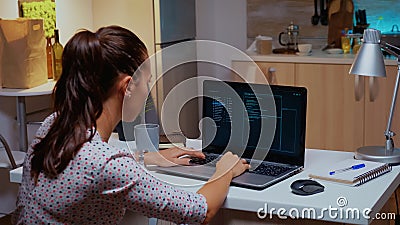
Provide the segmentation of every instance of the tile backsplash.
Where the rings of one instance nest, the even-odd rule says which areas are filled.
[[[400,12],[399,14],[400,7],[400,0],[378,0],[380,1],[372,0],[355,0],[355,6],[359,9],[366,9],[367,18],[367,22],[369,23],[371,28],[379,29],[383,32],[391,32],[393,25],[397,25],[400,30]]]
[[[281,47],[278,42],[278,36],[280,32],[283,32],[290,23],[292,21],[300,27],[299,34],[300,39],[298,43],[312,43],[314,48],[321,48],[327,44],[328,26],[324,26],[320,24],[316,25],[311,25],[311,18],[314,14],[314,1],[310,0],[247,0],[247,30],[248,46],[252,43],[255,37],[259,35],[271,36],[274,41],[274,47]],[[375,28],[379,29],[383,32],[391,30],[394,24],[400,25],[400,15],[398,11],[400,8],[400,1],[396,0],[353,0],[354,6],[354,10],[361,9],[365,9],[367,14],[367,20],[371,28]],[[319,7],[318,3],[318,12],[320,12]]]

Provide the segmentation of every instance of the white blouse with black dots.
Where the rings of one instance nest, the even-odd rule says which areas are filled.
[[[198,224],[203,222],[206,216],[207,206],[205,197],[199,194],[178,189],[158,180],[137,164],[135,160],[127,150],[114,148],[101,140],[100,136],[97,132],[92,141],[85,143],[78,153],[63,172],[55,179],[49,179],[41,172],[36,187],[30,175],[32,147],[29,147],[23,170],[23,180],[20,187],[16,210],[14,216],[17,224],[110,224],[115,225],[121,221],[126,209],[137,212],[149,217],[154,217],[178,223],[191,224]],[[52,113],[44,122],[37,132],[37,137],[45,137],[56,115]],[[31,146],[37,143],[40,139],[36,138]]]

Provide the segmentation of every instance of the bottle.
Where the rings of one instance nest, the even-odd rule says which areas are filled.
[[[56,82],[60,77],[62,72],[62,57],[63,47],[59,41],[59,33],[58,29],[55,29],[55,41],[52,47],[53,47],[53,78]]]
[[[350,53],[351,47],[351,37],[349,36],[350,32],[349,34],[349,29],[347,28],[345,28],[343,32],[342,30],[341,42],[341,46],[344,54]]]
[[[355,37],[353,41],[354,45],[353,44],[352,52],[353,54],[357,54],[361,46],[361,38],[359,37]]]
[[[53,77],[53,50],[52,46],[51,39],[49,36],[47,39],[46,37],[46,49],[47,63],[47,67],[48,79],[52,79]]]

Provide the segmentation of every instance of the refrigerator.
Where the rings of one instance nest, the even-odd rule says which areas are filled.
[[[178,133],[182,132],[187,137],[193,138],[199,136],[198,122],[199,118],[197,99],[192,100],[184,106],[180,113],[176,110],[182,100],[182,96],[187,96],[189,92],[197,91],[197,87],[185,88],[188,90],[171,91],[180,83],[184,81],[197,76],[197,63],[187,63],[171,68],[171,65],[176,64],[186,58],[191,58],[196,57],[196,47],[180,48],[170,48],[173,46],[180,46],[180,44],[196,39],[196,7],[195,0],[92,0],[93,22],[93,26],[94,30],[107,25],[119,25],[127,28],[133,31],[146,44],[150,56],[156,53],[151,62],[152,66],[152,82],[157,79],[156,85],[152,89],[152,95],[155,105],[154,109],[146,110],[146,115],[139,118],[133,124],[139,123],[142,118],[146,118],[146,122],[153,123],[157,121],[153,114],[158,115],[161,129],[161,133],[167,134]],[[173,101],[163,102],[168,94]],[[175,121],[179,116],[179,124]],[[167,109],[162,114],[164,106]]]
[[[192,78],[197,77],[197,62],[193,61],[196,59],[196,46],[193,41],[196,39],[196,15],[195,0],[154,0],[155,49],[156,53],[155,58],[155,67],[157,95],[157,108],[160,119],[162,133],[169,135],[183,133],[183,135],[189,138],[196,138],[200,136],[199,125],[199,109],[197,96],[198,92],[198,87]]]

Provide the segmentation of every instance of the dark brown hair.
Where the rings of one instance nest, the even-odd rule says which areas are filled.
[[[54,101],[54,110],[56,117],[47,134],[39,143],[35,145],[31,162],[31,175],[36,181],[41,171],[49,178],[54,178],[64,170],[85,142],[91,141],[97,129],[96,121],[100,116],[103,110],[103,102],[110,96],[110,90],[114,85],[120,73],[132,75],[147,57],[147,51],[145,45],[137,36],[127,29],[116,26],[100,28],[96,33],[85,30],[78,32],[69,40],[64,49],[62,57],[62,74],[53,91]]]

